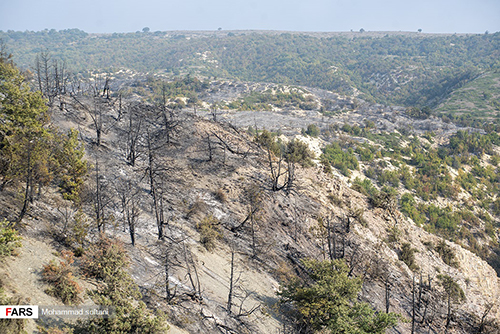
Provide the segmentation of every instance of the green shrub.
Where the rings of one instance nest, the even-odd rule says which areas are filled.
[[[459,224],[463,221],[467,221],[472,222],[477,219],[475,216],[470,217],[470,220],[468,220],[467,216],[464,216],[464,212],[453,212],[451,207],[440,208],[435,206],[433,204],[429,205],[427,210],[429,217],[429,223],[435,227],[438,232],[444,235],[450,236],[456,233],[458,229]]]
[[[440,256],[445,263],[450,266],[457,268],[459,267],[459,263],[456,257],[454,250],[449,246],[448,246],[444,240],[440,240],[434,249]]]
[[[80,265],[83,273],[86,276],[98,279],[105,280],[116,272],[127,266],[128,262],[128,257],[122,243],[118,241],[109,239],[102,236],[99,241],[89,247],[82,257]]]
[[[399,187],[399,174],[398,172],[394,170],[395,171],[383,170],[378,176],[377,180],[380,186],[383,186],[389,184],[394,187]]]
[[[25,329],[26,321],[25,319],[0,319],[0,333],[5,334],[22,334],[26,333]],[[0,305],[17,305],[22,304],[20,305],[26,304],[19,299],[21,298],[10,297],[6,296],[4,289],[0,286]]]
[[[3,257],[15,254],[15,249],[21,246],[20,242],[21,238],[16,230],[10,227],[10,223],[5,220],[2,222],[0,222],[0,258]]]
[[[380,191],[373,192],[370,196],[370,201],[373,206],[391,210],[395,208],[397,201],[397,193],[396,189],[389,187],[384,186]]]
[[[323,172],[329,175],[331,175],[333,172],[332,168],[329,162],[323,154],[322,154],[320,158],[320,161],[323,166]]]
[[[366,145],[364,145],[368,147],[357,146],[355,150],[355,152],[359,154],[361,162],[362,161],[373,161],[375,157],[374,153],[375,151],[376,150],[372,147]]]
[[[496,240],[496,229],[492,223],[490,222],[485,222],[485,232],[492,240]]]
[[[357,301],[358,295],[361,290],[362,282],[361,277],[350,277],[348,267],[343,260],[326,261],[303,260],[303,264],[309,277],[307,280],[292,279],[284,286],[278,294],[281,299],[281,303],[286,303],[292,306],[291,316],[295,318],[297,325],[303,329],[305,333],[379,333],[385,333],[386,329],[397,324],[399,316],[393,313],[375,312],[369,304]]]
[[[80,321],[75,325],[74,334],[100,333],[142,333],[147,334],[164,333],[169,329],[165,322],[165,316],[161,313],[155,314],[146,307],[145,303],[141,301],[142,296],[137,285],[127,271],[129,264],[128,258],[122,243],[118,241],[113,241],[102,236],[99,241],[91,246],[82,258],[83,268],[88,275],[98,279],[98,289],[88,292],[95,304],[115,307],[115,316],[111,318],[96,318],[85,321]]]
[[[58,264],[53,260],[48,264],[43,266],[42,276],[45,281],[52,286],[47,289],[47,293],[60,299],[66,304],[76,304],[80,302],[80,299],[78,295],[82,290],[76,281],[74,280],[72,264],[74,261],[72,251],[62,251],[61,254],[62,259]]]
[[[492,210],[495,215],[500,216],[500,197],[498,197],[492,204]]]
[[[417,208],[415,200],[413,196],[409,193],[406,193],[401,196],[400,203],[401,211],[414,221],[417,226],[421,226],[425,221],[426,219],[425,214],[421,213]]]
[[[307,144],[301,141],[297,140],[292,140],[286,145],[285,158],[289,161],[293,163],[298,163],[304,167],[308,167],[313,165],[312,161],[311,159],[315,156],[310,150]]]
[[[209,251],[214,250],[216,245],[216,241],[222,237],[222,235],[218,220],[211,215],[205,217],[202,221],[196,224],[196,228],[200,233],[200,243]]]
[[[377,193],[378,191],[373,185],[370,179],[366,178],[362,180],[361,180],[357,177],[356,177],[353,182],[352,189],[353,189],[367,196],[371,196]]]
[[[352,148],[351,150],[343,151],[338,142],[333,143],[328,145],[323,149],[323,154],[332,166],[340,170],[342,174],[346,176],[350,176],[350,170],[358,170],[359,168],[358,160],[353,153]]]
[[[314,124],[309,124],[306,131],[304,132],[308,135],[314,137],[318,137],[320,133],[320,131],[318,127]]]
[[[366,177],[371,178],[369,179],[374,179],[376,177],[378,172],[372,167],[368,167],[363,171]]]
[[[410,270],[415,271],[419,269],[418,265],[415,262],[415,257],[414,253],[418,251],[417,250],[411,247],[412,246],[408,243],[403,243],[401,248],[401,252],[399,256],[399,259],[405,263],[410,269]]]
[[[495,154],[496,155],[492,155],[490,159],[490,163],[494,166],[498,166],[498,165],[500,162],[500,156]]]
[[[256,135],[254,141],[266,150],[268,150],[274,154],[275,156],[279,156],[280,155],[281,147],[281,143],[277,142],[275,138],[276,138],[276,133],[272,133],[267,130],[263,130],[261,133]]]
[[[388,229],[387,240],[388,243],[392,243],[399,242],[401,235],[401,231],[395,226],[392,227]]]

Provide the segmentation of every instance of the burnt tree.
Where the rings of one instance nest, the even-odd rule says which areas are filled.
[[[141,113],[141,109],[139,105],[133,105],[128,108],[128,120],[127,125],[124,131],[126,140],[125,149],[125,157],[127,162],[132,166],[134,166],[138,157],[140,153],[139,146],[142,134],[143,120]]]
[[[95,164],[94,186],[90,194],[90,198],[86,199],[93,205],[94,216],[96,224],[97,229],[100,234],[105,232],[106,225],[112,218],[108,213],[110,208],[113,204],[112,196],[110,196],[110,192],[109,185],[105,177],[100,173],[100,168],[99,161],[96,157]]]
[[[160,159],[160,151],[166,146],[162,142],[162,132],[160,131],[153,132],[151,128],[148,128],[145,135],[146,160],[147,165],[146,172],[150,189],[150,193],[153,203],[153,212],[156,221],[158,234],[158,239],[162,240],[164,235],[164,227],[167,223],[165,219],[165,212],[167,208],[165,196],[167,189],[166,181],[168,172],[169,172],[168,163]]]
[[[141,189],[129,179],[125,180],[117,180],[115,183],[116,191],[120,200],[120,204],[122,217],[124,222],[124,227],[127,226],[131,240],[132,245],[135,246],[136,234],[136,230],[138,219],[141,213],[141,211],[138,203]]]

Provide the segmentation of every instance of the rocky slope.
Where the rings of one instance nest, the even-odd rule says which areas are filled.
[[[104,131],[102,145],[95,145],[95,130],[90,116],[73,100],[67,98],[65,110],[54,108],[51,112],[52,122],[63,130],[77,128],[85,145],[88,161],[99,163],[101,178],[110,201],[107,214],[114,217],[114,223],[107,225],[107,235],[125,241],[132,260],[131,274],[139,285],[150,307],[165,309],[175,330],[191,333],[275,333],[287,328],[289,321],[281,312],[276,293],[282,284],[294,274],[303,275],[300,259],[308,257],[326,259],[325,234],[318,229],[319,222],[329,220],[338,227],[338,241],[343,240],[343,256],[355,275],[362,275],[365,281],[360,299],[367,301],[378,311],[385,311],[385,293],[388,288],[390,310],[401,314],[404,319],[412,320],[412,283],[420,294],[416,311],[417,333],[443,332],[446,318],[446,299],[436,277],[440,274],[448,274],[457,282],[467,295],[464,304],[453,306],[455,315],[449,333],[471,333],[477,328],[490,303],[494,305],[484,320],[500,319],[500,281],[495,272],[486,262],[458,245],[447,242],[458,257],[458,268],[448,266],[428,244],[438,244],[440,238],[428,233],[398,212],[374,207],[365,196],[351,189],[345,179],[338,174],[325,174],[320,166],[305,168],[296,165],[295,185],[291,192],[272,191],[268,156],[241,127],[255,124],[251,116],[229,112],[221,115],[222,123],[208,120],[208,114],[194,115],[193,110],[184,110],[173,117],[177,123],[170,142],[159,141],[157,158],[163,174],[162,186],[165,203],[165,241],[159,242],[147,177],[147,163],[145,147],[140,148],[142,154],[134,166],[126,163],[124,131],[131,108],[122,110],[120,115],[117,104],[105,100],[103,117]],[[57,235],[63,221],[60,208],[67,204],[54,190],[46,192],[32,209],[24,231],[28,243],[53,242],[49,235]],[[141,191],[137,198],[141,212],[138,222],[136,246],[132,247],[119,202],[118,185],[124,180],[132,180]],[[407,118],[401,113],[385,113],[382,106],[365,105],[355,111],[324,122],[357,122],[366,118],[389,131],[405,125]],[[218,232],[213,250],[207,250],[200,241],[199,225],[208,217],[214,217]],[[43,303],[43,288],[32,282],[27,290],[20,277],[12,281],[13,288],[33,302]],[[306,112],[285,112],[283,116],[293,135],[312,120]],[[400,258],[403,243],[408,243],[416,250],[415,261],[420,270],[411,270]],[[259,189],[258,216],[251,225],[248,220],[252,187]],[[232,252],[234,255],[235,289],[231,316],[227,311]],[[2,193],[2,202],[12,206],[12,210],[5,210],[3,216],[15,216],[16,200],[14,193]],[[158,109],[142,106],[141,116],[146,123],[157,121]],[[38,260],[30,274],[39,275],[41,266],[49,258],[46,251]],[[410,333],[411,322],[402,322],[389,332]],[[165,279],[176,296],[169,305],[165,300]],[[257,117],[267,126],[277,115],[260,113]],[[171,263],[169,278],[165,277],[164,258],[168,252]],[[428,130],[440,126],[430,121],[421,128]],[[88,217],[92,216],[91,201],[84,206]],[[89,189],[95,180],[92,172],[88,179]],[[12,273],[13,268],[7,265],[1,270]],[[13,266],[24,266],[22,261],[14,260]],[[89,239],[96,237],[93,226]],[[31,248],[26,246],[22,252],[29,252]]]

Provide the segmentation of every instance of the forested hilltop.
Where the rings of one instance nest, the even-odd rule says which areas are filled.
[[[500,65],[500,33],[476,35],[438,35],[419,33],[372,33],[368,32],[334,33],[295,33],[238,31],[190,32],[146,32],[103,34],[89,34],[77,29],[61,30],[47,30],[36,32],[0,32],[0,36],[9,46],[18,64],[25,69],[33,66],[37,54],[45,50],[51,52],[54,58],[64,59],[73,71],[86,71],[92,69],[115,69],[124,68],[145,72],[166,72],[174,75],[187,73],[248,81],[280,83],[322,88],[351,95],[361,93],[360,97],[368,101],[407,106],[436,106],[454,90],[472,82],[486,73],[492,73],[496,82]],[[477,107],[482,110],[499,108],[494,102],[499,96],[488,91],[485,100],[486,106]],[[449,111],[444,106],[440,110]]]

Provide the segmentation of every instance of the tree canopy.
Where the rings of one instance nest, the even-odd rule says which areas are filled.
[[[341,260],[328,261],[304,260],[303,264],[307,271],[309,278],[304,280],[295,279],[284,286],[279,294],[283,303],[290,303],[294,308],[294,316],[297,321],[298,327],[304,330],[308,329],[317,332],[324,330],[334,333],[384,333],[386,329],[396,325],[399,316],[393,313],[376,313],[369,304],[357,301],[357,297],[362,287],[362,279],[358,277],[348,277],[349,270],[347,265]]]
[[[11,184],[16,187],[23,183],[24,189],[24,202],[18,220],[22,219],[34,197],[35,187],[40,194],[41,187],[53,182],[58,184],[66,199],[70,199],[77,202],[84,177],[87,171],[83,148],[79,142],[76,131],[70,130],[68,134],[59,133],[56,128],[49,126],[49,117],[46,101],[39,92],[33,92],[25,78],[13,62],[10,56],[1,48],[0,53],[0,190]]]

